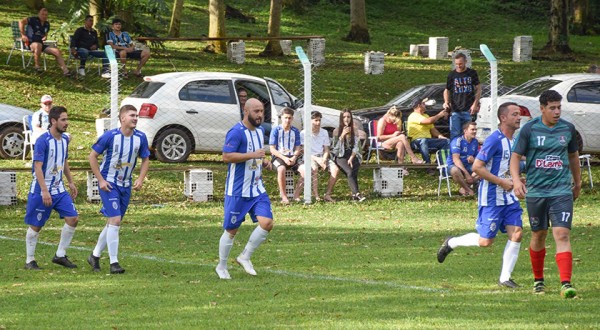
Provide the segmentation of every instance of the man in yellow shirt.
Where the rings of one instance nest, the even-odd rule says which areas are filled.
[[[411,140],[411,147],[414,149],[419,150],[426,164],[431,163],[430,152],[439,150],[449,148],[449,139],[443,135],[434,127],[434,123],[443,117],[447,118],[449,112],[445,111],[442,111],[432,117],[431,117],[425,113],[427,98],[416,98],[412,104],[413,111],[409,116],[407,122],[407,130],[408,136]]]

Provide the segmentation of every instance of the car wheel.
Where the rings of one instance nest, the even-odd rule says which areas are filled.
[[[156,156],[159,161],[170,163],[185,162],[191,152],[191,142],[189,137],[186,132],[178,128],[170,128],[161,133],[157,140],[156,149]]]
[[[22,156],[23,152],[23,145],[25,139],[21,128],[10,126],[5,128],[0,131],[0,158],[18,158]]]

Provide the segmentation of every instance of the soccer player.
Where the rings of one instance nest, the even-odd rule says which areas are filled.
[[[460,246],[474,246],[487,247],[491,246],[499,230],[509,236],[504,250],[502,268],[498,284],[503,287],[514,288],[520,286],[510,278],[517,261],[522,237],[522,209],[518,200],[513,191],[513,181],[509,176],[509,161],[519,163],[519,159],[513,160],[510,156],[513,135],[520,125],[520,108],[516,103],[508,102],[499,106],[497,114],[500,122],[499,129],[490,135],[485,141],[473,165],[473,171],[483,180],[479,187],[478,210],[479,215],[476,224],[477,233],[469,233],[459,237],[450,237],[445,240],[437,253],[438,262],[443,263],[448,254]]]
[[[219,242],[219,262],[215,270],[220,279],[231,279],[227,266],[228,259],[236,233],[248,212],[253,222],[259,222],[257,226],[250,236],[246,246],[236,260],[248,274],[255,276],[257,274],[250,259],[254,252],[266,238],[273,226],[273,217],[270,200],[266,192],[262,179],[262,167],[270,167],[270,163],[265,157],[263,130],[260,126],[263,120],[264,106],[258,99],[251,98],[245,103],[243,119],[228,131],[223,149],[223,161],[228,164],[228,172],[226,178],[224,210],[224,231]]]
[[[68,117],[66,108],[59,106],[54,106],[49,113],[50,128],[48,132],[43,133],[36,141],[34,149],[32,171],[33,177],[27,202],[26,214],[24,220],[29,227],[26,234],[26,249],[27,255],[25,269],[36,270],[40,269],[35,259],[35,251],[40,231],[49,218],[53,209],[57,211],[59,215],[65,222],[61,232],[61,238],[55,255],[51,261],[67,268],[76,268],[77,266],[70,261],[66,255],[66,251],[72,240],[78,221],[78,215],[73,200],[77,195],[77,189],[74,184],[68,163],[68,148],[69,138],[65,133],[68,126]],[[63,182],[63,172],[67,180],[71,194],[66,192]]]
[[[120,225],[128,207],[132,185],[132,173],[136,166],[138,156],[142,159],[140,173],[138,177],[133,184],[133,189],[137,191],[141,189],[149,167],[149,155],[148,142],[144,133],[135,129],[137,124],[138,118],[137,110],[132,105],[125,105],[120,108],[119,115],[121,127],[106,131],[92,147],[92,151],[88,157],[91,169],[98,181],[99,192],[102,202],[101,212],[107,219],[107,223],[100,234],[95,248],[88,258],[88,262],[94,271],[99,272],[100,268],[99,260],[103,250],[107,247],[110,260],[110,274],[120,274],[125,272],[118,262],[119,234]],[[100,166],[97,157],[102,154],[103,160]]]
[[[581,177],[576,130],[572,124],[560,118],[562,96],[556,91],[546,90],[539,97],[541,116],[533,119],[523,126],[516,141],[511,158],[511,171],[516,197],[525,198],[532,232],[529,252],[534,276],[534,293],[543,294],[545,289],[544,278],[544,261],[546,253],[545,244],[549,226],[552,225],[552,232],[556,245],[555,259],[559,270],[561,285],[561,295],[568,299],[576,296],[576,291],[571,284],[572,268],[572,251],[570,241],[570,233],[573,216],[573,202],[579,195],[581,187]],[[519,179],[519,170],[518,161],[522,156],[526,156],[526,186]]]
[[[271,132],[269,140],[270,150],[272,157],[272,166],[276,167],[278,185],[282,204],[287,205],[290,203],[286,194],[285,185],[285,174],[286,170],[297,170],[297,164],[298,158],[301,153],[300,146],[300,131],[292,125],[294,110],[285,106],[282,110],[280,118],[282,123],[274,128]]]

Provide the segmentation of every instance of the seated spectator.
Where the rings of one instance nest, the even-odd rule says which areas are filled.
[[[103,77],[107,78],[110,77],[109,72],[109,63],[106,54],[103,50],[99,50],[98,33],[93,27],[93,17],[90,15],[86,15],[84,22],[84,26],[77,29],[71,39],[71,53],[75,58],[79,58],[80,62],[78,73],[81,76],[85,76],[85,65],[89,56],[102,59],[103,73]]]
[[[448,148],[449,144],[448,138],[443,135],[434,127],[434,123],[443,117],[448,117],[448,111],[442,111],[432,117],[431,117],[425,113],[426,107],[425,102],[429,99],[417,98],[412,103],[413,112],[409,116],[407,122],[407,131],[408,135],[411,140],[411,147],[414,149],[419,150],[426,164],[430,164],[431,160],[430,153],[439,150]]]
[[[325,170],[329,169],[330,159],[330,141],[329,136],[326,130],[321,128],[321,122],[322,114],[318,111],[311,111],[311,117],[312,125],[310,133],[312,138],[311,146],[311,150],[304,150],[305,153],[308,152],[310,156],[312,179],[312,192],[318,202],[321,200],[318,193],[318,169]],[[304,161],[302,157],[298,161],[298,171],[300,174],[301,178],[296,186],[294,194],[294,201],[300,201],[299,197],[301,192],[303,191],[305,170],[303,165]],[[301,137],[301,144],[304,145],[305,130],[302,130],[300,135]],[[330,202],[334,202],[330,195],[325,195],[323,199]]]
[[[31,126],[32,132],[31,138],[34,145],[38,137],[39,137],[44,133],[48,131],[49,127],[49,112],[52,107],[53,101],[52,97],[49,95],[43,95],[41,98],[41,108],[37,111],[33,113]]]
[[[282,204],[288,205],[289,201],[287,197],[285,188],[286,184],[285,172],[289,169],[295,171],[298,169],[297,161],[301,153],[300,146],[300,131],[292,125],[294,110],[285,106],[281,113],[281,125],[277,125],[271,132],[269,141],[272,158],[272,166],[277,172],[277,180]]]
[[[424,162],[418,159],[412,149],[405,133],[402,129],[401,111],[394,106],[392,106],[383,117],[378,120],[377,125],[377,134],[378,140],[382,142],[382,147],[388,150],[396,150],[397,158],[399,164],[404,164],[405,154],[408,153],[413,164],[421,164]],[[405,176],[409,173],[405,170]]]
[[[50,24],[48,20],[48,11],[45,7],[39,10],[38,16],[34,16],[22,19],[19,23],[19,27],[22,40],[27,47],[29,47],[32,52],[34,60],[34,68],[36,72],[42,72],[40,65],[40,57],[42,52],[54,56],[59,66],[62,70],[64,76],[69,76],[73,75],[69,71],[59,49],[45,44],[50,27]],[[24,30],[26,26],[28,30]]]
[[[360,202],[364,201],[365,197],[359,192],[358,183],[358,174],[360,166],[359,137],[355,130],[355,126],[353,122],[353,117],[350,111],[346,109],[340,113],[340,119],[339,126],[333,131],[333,138],[332,157],[334,162],[330,164],[330,171],[331,175],[328,184],[325,198],[330,197],[337,179],[340,169],[347,177],[349,186],[352,193],[352,200]]]
[[[150,57],[150,50],[146,48],[142,50],[136,50],[133,42],[129,34],[121,31],[123,21],[116,17],[112,22],[112,30],[107,37],[107,44],[111,46],[115,52],[116,57],[120,58],[121,63],[123,66],[123,76],[127,78],[128,74],[126,67],[126,62],[128,58],[133,59],[138,59],[139,61],[137,68],[133,73],[135,76],[142,77],[141,72],[142,68],[146,63]]]
[[[478,152],[479,143],[476,137],[477,130],[475,121],[463,124],[463,135],[460,136],[452,140],[450,144],[450,154],[446,162],[448,166],[448,170],[454,181],[460,185],[459,193],[464,196],[470,195],[474,195],[475,187],[473,186],[477,183],[477,179],[473,177],[472,165]]]

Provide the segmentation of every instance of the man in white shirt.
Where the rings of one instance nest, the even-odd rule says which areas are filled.
[[[52,97],[49,95],[43,95],[41,99],[41,108],[32,115],[31,130],[32,128],[32,141],[34,144],[39,136],[48,131],[49,119],[49,112],[52,107],[53,101]]]

